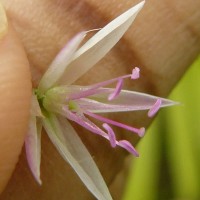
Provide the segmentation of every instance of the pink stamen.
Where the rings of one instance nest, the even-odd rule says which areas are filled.
[[[113,148],[116,147],[116,137],[114,132],[110,126],[108,124],[104,123],[103,126],[106,130],[107,130],[110,143]]]
[[[157,99],[157,100],[150,110],[149,109],[148,116],[148,117],[152,117],[157,113],[161,106],[162,102],[162,100],[161,99]]]
[[[88,119],[82,114],[80,114],[74,113],[70,111],[65,108],[64,109],[67,114],[67,118],[70,120],[75,122],[81,126],[94,133],[102,136],[107,139],[108,139],[108,138],[107,134],[103,131],[97,126]]]
[[[140,127],[142,128],[138,129],[138,135],[141,137],[143,137],[145,133],[145,128],[144,127]]]
[[[137,67],[135,67],[132,71],[131,79],[138,79],[140,76],[140,69]]]
[[[108,100],[110,100],[110,101],[117,97],[120,93],[123,85],[123,79],[119,79],[115,89],[114,92],[109,95]]]
[[[117,142],[117,146],[118,145],[125,149],[129,152],[137,157],[139,157],[139,155],[135,148],[133,147],[131,143],[126,140],[121,140]]]
[[[131,144],[131,143],[125,140],[123,140],[117,141],[113,130],[112,129],[108,124],[104,123],[103,126],[108,132],[108,134],[107,134],[92,122],[81,113],[74,113],[70,111],[65,107],[63,109],[66,113],[66,115],[65,115],[68,119],[73,121],[90,131],[101,136],[110,141],[111,146],[114,147],[117,145],[125,149],[129,152],[138,157],[139,155],[137,151],[135,149]]]
[[[106,123],[111,124],[115,126],[120,127],[122,128],[138,134],[140,137],[144,135],[145,129],[143,127],[141,128],[140,129],[129,126],[115,121],[109,119],[96,114],[92,113],[88,111],[84,111],[84,113],[96,119]]]
[[[93,95],[97,93],[97,89],[103,87],[112,83],[120,80],[120,79],[122,80],[127,78],[136,79],[138,76],[139,78],[139,68],[134,68],[132,74],[130,74],[122,76],[112,79],[102,82],[95,84],[90,86],[90,89],[88,89],[84,91],[80,92],[76,94],[72,94],[71,96],[66,99],[70,100],[68,99],[73,100],[83,98]]]

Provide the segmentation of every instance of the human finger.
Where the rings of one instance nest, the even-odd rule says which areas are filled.
[[[24,142],[24,138],[26,133],[29,115],[30,100],[31,92],[31,86],[28,60],[27,59],[22,45],[18,39],[16,34],[10,23],[8,23],[5,12],[3,7],[0,2],[0,70],[0,92],[1,96],[0,107],[0,193],[4,189],[15,167]]]

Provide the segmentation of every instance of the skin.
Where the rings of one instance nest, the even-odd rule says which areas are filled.
[[[1,36],[0,46],[0,86],[1,100],[0,109],[1,113],[0,118],[1,123],[0,126],[0,144],[1,148],[0,155],[0,175],[1,179],[0,184],[0,192],[4,188],[14,169],[16,164],[24,142],[25,133],[27,129],[27,125],[28,121],[30,105],[31,89],[30,73],[28,61],[24,50],[21,43],[17,37],[12,27],[8,25],[8,31]]]
[[[28,125],[31,89],[30,85],[29,64],[32,75],[33,85],[37,85],[38,80],[59,50],[72,36],[78,32],[104,26],[109,21],[139,1],[115,0],[111,3],[107,1],[89,0],[80,1],[60,0],[29,1],[23,0],[1,0],[6,9],[9,20],[8,32],[0,43],[0,77],[7,77],[5,81],[0,79],[0,83],[5,87],[0,88],[4,101],[4,105],[1,100],[1,131],[0,139],[1,143],[0,158],[0,189],[2,193],[0,199],[12,200],[41,199],[94,199],[84,186],[68,164],[63,161],[44,132],[42,136],[42,162],[41,171],[43,184],[40,188],[34,180],[28,168],[25,157],[24,150],[21,150]],[[159,96],[167,96],[199,53],[200,49],[200,25],[198,21],[200,17],[199,9],[200,5],[199,0],[188,1],[176,0],[163,1],[148,0],[139,16],[123,38],[110,53],[76,83],[85,84],[97,82],[130,72],[132,66],[141,66],[141,79],[134,82],[126,82],[125,88],[147,92]],[[94,158],[111,190],[115,199],[119,199],[124,182],[120,181],[122,185],[116,184],[116,175],[121,173],[125,169],[124,161],[128,154],[122,149],[112,149],[106,141],[76,126],[75,127]],[[111,115],[114,119],[138,126],[147,126],[150,122],[145,113],[128,113]],[[118,138],[125,138],[134,143],[139,139],[128,132],[117,132]],[[11,28],[12,24],[17,33]],[[13,91],[7,95],[6,91]],[[24,52],[23,46],[25,47],[26,56]],[[5,84],[9,82],[14,84]],[[118,188],[116,194],[116,185]]]

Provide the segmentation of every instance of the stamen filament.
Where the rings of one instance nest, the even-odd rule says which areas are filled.
[[[123,85],[123,79],[119,79],[115,89],[114,92],[109,95],[108,100],[110,100],[110,101],[117,97],[120,93]]]
[[[113,148],[117,145],[125,149],[132,154],[138,157],[139,155],[135,148],[133,147],[131,143],[126,140],[122,140],[118,141],[117,142],[115,134],[111,127],[106,123],[103,124],[103,127],[107,130],[108,134],[107,134],[92,122],[81,113],[74,113],[65,108],[63,108],[67,114],[67,117],[68,119],[73,121],[90,131],[94,133],[103,137],[108,140]]]
[[[128,78],[134,79],[139,78],[139,67],[138,69],[137,67],[133,69],[132,74],[130,74],[122,76],[112,79],[98,83],[90,86],[90,89],[88,89],[84,91],[80,92],[76,94],[74,94],[67,98],[68,99],[73,100],[82,98],[90,96],[97,93],[97,89],[105,86],[117,81],[122,80]]]
[[[121,140],[117,142],[117,145],[120,146],[125,149],[129,152],[137,157],[139,157],[139,155],[135,148],[133,147],[131,143],[126,140]]]
[[[103,122],[114,125],[115,126],[120,127],[124,129],[128,130],[137,134],[141,137],[143,136],[145,132],[145,128],[144,127],[140,128],[140,129],[129,126],[115,121],[109,119],[96,114],[92,113],[88,111],[84,111],[85,114],[90,116]]]
[[[157,100],[150,110],[149,109],[148,116],[149,117],[153,117],[158,111],[159,110],[162,103],[162,101],[160,98],[158,99]]]
[[[108,133],[110,143],[113,148],[116,147],[116,137],[114,132],[110,126],[106,123],[104,123],[103,126],[107,131]]]
[[[74,113],[70,111],[65,108],[65,112],[67,113],[67,118],[70,120],[75,122],[81,126],[94,133],[102,136],[107,139],[109,139],[106,133],[103,131],[97,126],[82,115],[81,114],[77,115],[77,113]]]

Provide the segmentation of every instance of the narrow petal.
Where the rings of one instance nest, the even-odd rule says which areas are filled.
[[[42,111],[41,111],[39,103],[35,94],[32,94],[31,110],[31,115],[41,117],[43,117]]]
[[[111,101],[110,102],[107,98],[108,94],[112,93],[114,89],[108,88],[102,88],[97,91],[97,94],[90,97],[92,99],[102,102],[106,104],[118,106],[122,106],[123,107],[127,106],[127,109],[124,110],[119,107],[119,109],[116,109],[116,112],[123,111],[129,111],[144,110],[148,110],[152,108],[152,107],[159,98],[161,101],[161,103],[160,107],[166,107],[168,106],[177,105],[178,103],[167,99],[158,97],[153,95],[149,95],[149,94],[132,91],[125,90],[121,90],[120,94],[116,98]]]
[[[53,86],[55,86],[57,82],[60,78],[68,65],[71,61],[72,57],[82,41],[85,36],[86,32],[82,32],[78,34],[67,43],[67,45],[63,48],[52,62],[45,74],[43,76],[40,82],[38,87],[40,91],[40,92],[44,92]]]
[[[25,145],[27,160],[32,173],[36,180],[41,186],[42,183],[40,177],[40,171],[41,153],[41,134],[42,126],[40,122],[40,121],[37,120],[35,116],[32,116],[29,123],[29,129],[27,135],[25,139]]]
[[[81,107],[85,110],[89,110],[91,112],[95,113],[118,112],[130,111],[147,110],[151,109],[157,100],[160,99],[161,103],[160,107],[166,107],[180,104],[174,101],[143,93],[133,91],[125,90],[121,90],[117,97],[109,101],[108,98],[109,95],[115,93],[115,88],[96,88],[91,90],[91,86],[81,86],[73,85],[71,86],[62,86],[51,89],[50,91],[60,98],[61,98],[64,104],[65,99],[76,99],[72,101],[77,103]]]
[[[117,112],[132,111],[145,110],[150,110],[155,103],[159,98],[161,101],[161,103],[160,107],[164,107],[171,106],[179,104],[178,103],[167,99],[143,93],[125,90],[121,90],[120,94],[115,98],[111,101],[108,100],[108,95],[114,93],[116,89],[106,88],[101,88],[96,90],[96,94],[93,95],[88,98],[84,98],[75,100],[75,101],[83,110],[87,110],[94,113],[98,113]],[[78,88],[74,89],[74,92],[76,89],[78,94]],[[87,89],[80,88],[81,91]]]
[[[144,1],[143,1],[130,9],[112,21],[107,25],[103,28],[82,46],[75,54],[72,63],[69,64],[63,76],[59,82],[68,85],[72,83],[82,76],[85,73],[92,67],[107,54],[110,50],[120,39],[130,26],[134,20],[139,11],[141,10],[144,4]]]
[[[43,124],[48,135],[62,156],[73,168],[76,172],[80,178],[95,197],[100,200],[113,200],[104,181],[98,169],[91,156],[80,139],[75,131],[69,123],[65,119],[59,118],[51,114],[48,118],[43,119]]]

